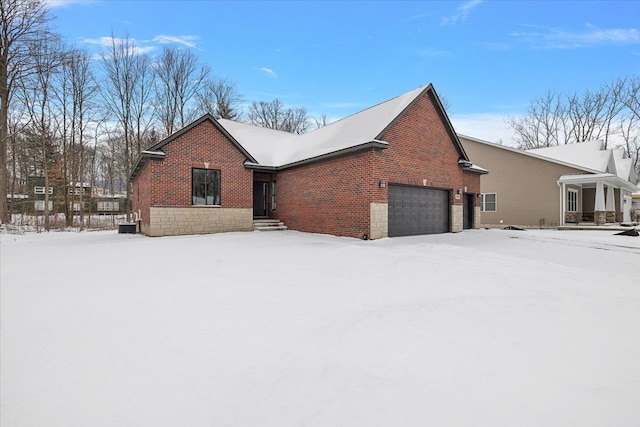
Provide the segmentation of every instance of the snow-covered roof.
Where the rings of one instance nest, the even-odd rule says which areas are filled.
[[[637,181],[636,173],[633,167],[632,159],[626,157],[624,150],[620,147],[605,150],[603,142],[598,140],[534,149],[525,150],[509,147],[467,136],[459,134],[461,138],[540,159],[583,170],[592,174],[598,174],[603,173],[618,177],[635,185]]]
[[[627,158],[625,152],[620,146],[612,149],[604,149],[604,142],[596,140],[572,144],[528,150],[527,152],[536,154],[554,159],[573,163],[580,166],[615,175],[634,184],[637,182],[636,175],[633,166],[632,159]]]
[[[308,133],[300,135],[258,127],[246,124],[223,119],[217,121],[255,160],[259,166],[279,167],[364,145],[368,143],[387,144],[377,139],[387,126],[410,105],[428,86],[422,86],[411,91]]]
[[[612,160],[612,155],[611,150],[604,150],[604,142],[595,140],[585,142],[534,149],[526,150],[527,152],[562,161],[602,172],[615,173],[615,164]]]
[[[326,158],[345,153],[358,151],[365,148],[386,148],[388,143],[379,139],[385,130],[423,93],[430,90],[442,112],[445,123],[449,130],[462,160],[468,163],[468,158],[443,109],[432,85],[428,84],[415,89],[308,133],[300,135],[260,127],[224,119],[217,120],[209,114],[203,116],[194,122],[142,152],[133,170],[129,179],[133,180],[150,158],[162,158],[165,154],[162,150],[164,146],[205,121],[209,121],[223,133],[246,157],[245,167],[259,169],[277,169]],[[486,173],[486,170],[470,163],[464,166],[465,170],[477,173]]]

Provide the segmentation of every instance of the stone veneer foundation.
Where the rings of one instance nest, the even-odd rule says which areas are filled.
[[[370,203],[370,239],[376,239],[388,237],[388,203]]]
[[[451,207],[451,220],[450,218],[451,223],[450,232],[459,232],[463,231],[463,205],[459,205],[453,204]]]
[[[150,219],[148,227],[143,227],[142,232],[152,237],[178,235],[205,234],[234,231],[251,231],[253,227],[253,209],[239,208],[224,208],[204,206],[192,206],[188,207],[150,207]]]

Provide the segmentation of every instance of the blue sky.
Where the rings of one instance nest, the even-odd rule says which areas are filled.
[[[233,80],[246,101],[279,99],[291,106],[305,106],[313,117],[325,114],[332,119],[340,118],[425,84],[433,83],[438,93],[450,102],[450,117],[458,132],[493,141],[510,142],[511,133],[504,124],[504,118],[522,113],[531,99],[551,89],[567,94],[596,88],[616,78],[640,74],[640,2],[628,1],[407,1],[282,1],[132,1],[118,0],[90,1],[50,0],[53,5],[54,25],[68,42],[98,52],[112,33],[117,37],[127,33],[147,54],[157,55],[166,43],[191,49],[214,70],[215,75]]]

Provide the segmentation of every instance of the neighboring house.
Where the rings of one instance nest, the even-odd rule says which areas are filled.
[[[409,92],[304,135],[297,135],[214,118],[206,115],[143,152],[130,177],[133,184],[132,210],[140,215],[141,232],[151,236],[252,230],[254,218],[275,218],[293,230],[369,239],[393,236],[460,231],[477,226],[478,212],[477,197],[480,187],[480,174],[487,172],[470,162],[432,86],[428,85]]]
[[[499,226],[512,225],[534,227],[555,227],[567,224],[590,223],[597,225],[616,222],[631,221],[631,193],[638,191],[636,176],[632,166],[632,160],[625,157],[621,149],[604,150],[602,141],[593,141],[525,151],[496,144],[463,135],[458,136],[470,157],[490,170],[491,174],[481,177],[481,222],[483,226]]]

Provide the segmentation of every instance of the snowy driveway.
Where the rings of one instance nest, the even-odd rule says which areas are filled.
[[[292,232],[264,233],[230,233],[218,235],[152,238],[108,232],[1,235],[1,389],[0,423],[3,427],[26,426],[278,426],[640,426],[640,238],[611,236],[611,232],[582,232],[475,230],[462,233],[366,241]]]

